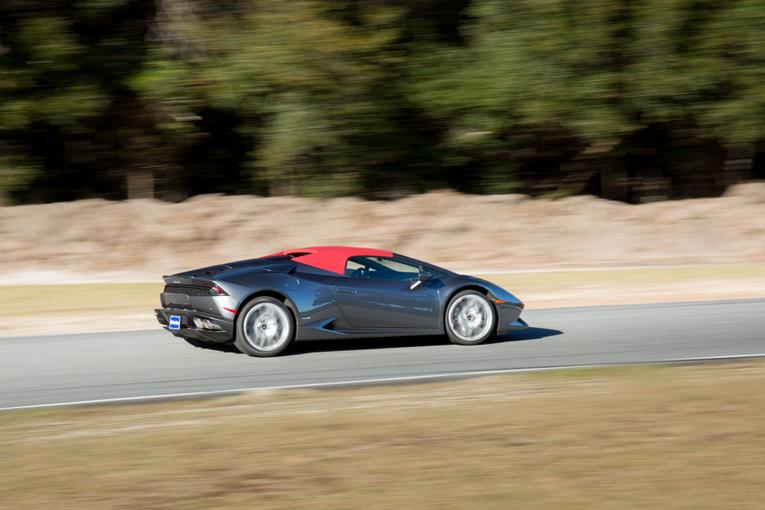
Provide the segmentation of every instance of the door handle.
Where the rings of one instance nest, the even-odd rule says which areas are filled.
[[[336,288],[336,292],[339,294],[346,294],[348,295],[357,294],[357,292],[355,289],[343,288]]]

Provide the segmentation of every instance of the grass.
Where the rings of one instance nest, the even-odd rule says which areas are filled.
[[[761,509],[765,491],[765,361],[747,361],[734,364],[593,369],[492,377],[429,384],[316,391],[263,392],[213,400],[7,412],[0,414],[0,508],[25,509],[39,508],[114,509],[144,508],[187,509],[225,508],[400,509],[508,508],[596,510],[634,508],[685,509]]]
[[[689,284],[713,281],[726,282],[747,281],[755,279],[765,279],[765,264],[733,264],[729,265],[707,265],[652,267],[575,271],[528,272],[490,274],[483,276],[488,280],[507,286],[517,292],[537,293],[547,291],[556,291],[586,286],[607,288],[614,285],[625,286],[663,285],[672,284]]]
[[[107,312],[125,310],[150,310],[159,306],[159,294],[164,286],[160,283],[94,283],[90,284],[20,285],[0,286],[0,305],[9,315],[16,316],[28,314],[35,315],[42,313],[67,314],[97,311]]]

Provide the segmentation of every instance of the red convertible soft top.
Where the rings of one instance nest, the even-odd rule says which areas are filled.
[[[368,256],[389,257],[393,256],[393,252],[377,249],[360,247],[338,246],[316,246],[310,247],[286,250],[264,256],[267,257],[279,257],[288,256],[293,260],[314,267],[343,275],[345,268],[348,257],[361,256]]]

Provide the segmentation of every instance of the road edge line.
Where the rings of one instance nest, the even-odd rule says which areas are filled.
[[[166,400],[235,395],[249,392],[325,388],[337,388],[412,382],[423,382],[450,379],[468,378],[513,373],[554,371],[570,369],[602,368],[612,366],[623,366],[705,362],[764,357],[765,353],[744,354],[682,358],[671,358],[658,360],[644,361],[545,366],[443,373],[337,381],[269,386],[260,386],[221,390],[216,390],[122,397],[25,405],[20,406],[0,407],[0,412],[9,411],[110,404]]]

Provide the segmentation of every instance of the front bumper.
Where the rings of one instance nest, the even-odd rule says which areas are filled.
[[[186,309],[161,308],[155,310],[155,315],[158,321],[163,328],[176,336],[186,338],[195,339],[213,342],[226,343],[232,341],[234,337],[234,321],[226,319],[212,314]],[[196,326],[194,322],[195,318],[205,320],[216,325],[219,329],[208,329]],[[180,325],[179,329],[170,329],[170,316],[176,316],[180,317]]]
[[[504,303],[497,305],[498,318],[497,327],[497,334],[502,335],[514,331],[524,330],[529,326],[520,316],[524,306],[520,303]]]

